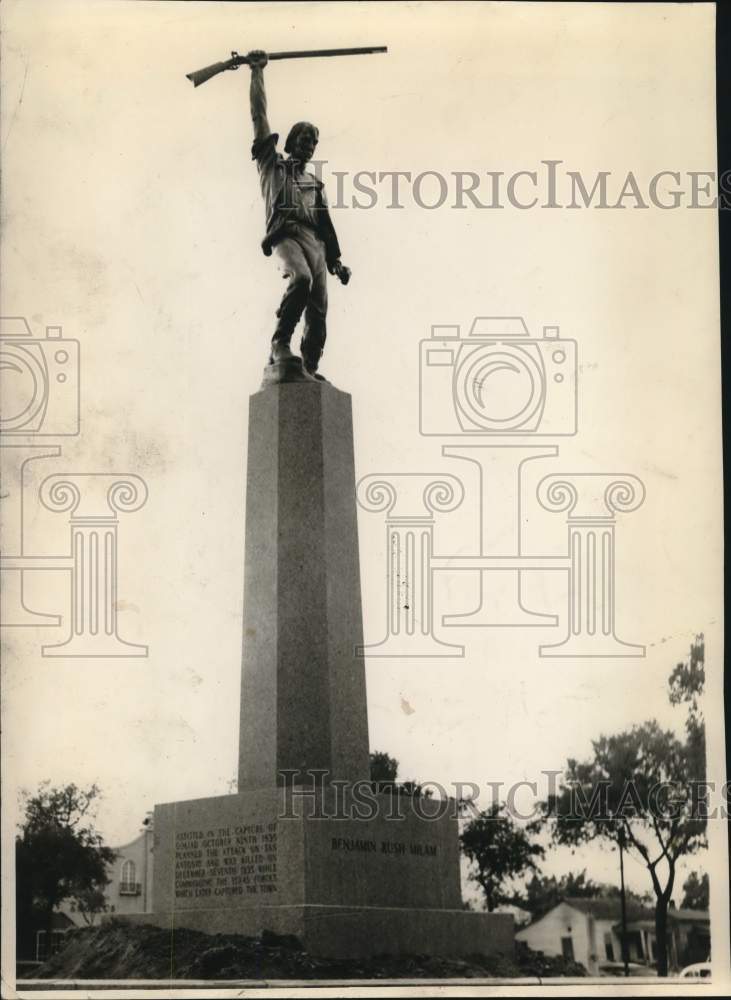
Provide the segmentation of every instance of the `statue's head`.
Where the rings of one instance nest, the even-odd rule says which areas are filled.
[[[316,126],[308,122],[297,122],[290,130],[285,143],[284,150],[294,159],[304,163],[312,159],[319,139],[319,131]]]

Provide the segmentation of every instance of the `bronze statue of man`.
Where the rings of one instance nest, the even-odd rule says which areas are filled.
[[[277,152],[278,134],[272,133],[268,122],[263,73],[267,60],[266,52],[255,50],[246,55],[251,71],[250,102],[254,131],[252,158],[256,160],[266,209],[266,234],[261,244],[266,256],[274,254],[283,276],[288,284],[277,313],[277,323],[271,343],[270,364],[286,362],[286,380],[326,380],[317,370],[326,339],[327,273],[335,274],[344,285],[349,281],[351,271],[341,263],[338,241],[330,216],[322,182],[304,168],[314,155],[319,136],[318,128],[307,122],[298,122],[290,129],[284,148],[287,158]],[[291,337],[304,312],[304,332],[301,342],[302,370],[290,348]]]

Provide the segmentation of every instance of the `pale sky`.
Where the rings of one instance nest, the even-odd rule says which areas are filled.
[[[68,518],[33,507],[33,487],[50,472],[131,472],[146,481],[150,496],[143,510],[119,518],[120,635],[151,650],[145,659],[51,659],[40,656],[41,643],[60,639],[63,629],[7,629],[5,638],[3,794],[9,823],[16,786],[34,788],[40,781],[98,783],[105,793],[97,825],[111,844],[129,841],[153,803],[225,793],[236,769],[241,633],[247,397],[258,389],[282,282],[259,248],[265,221],[250,146],[247,69],[218,77],[195,91],[184,74],[238,51],[388,44],[388,55],[272,64],[265,71],[272,128],[284,134],[300,118],[317,123],[331,201],[335,193],[331,171],[531,171],[552,158],[590,178],[605,169],[621,181],[631,169],[645,184],[660,171],[715,170],[713,15],[710,5],[262,4],[6,1],[3,5],[3,315],[26,315],[37,336],[54,323],[81,343],[81,433],[28,479],[27,550],[43,555],[67,553]],[[474,553],[477,509],[467,465],[441,456],[442,438],[419,436],[419,343],[436,323],[468,326],[476,315],[523,315],[533,337],[549,324],[579,343],[579,433],[526,472],[524,551],[565,555],[565,521],[534,504],[536,482],[550,472],[627,472],[642,478],[648,495],[642,508],[617,519],[617,633],[648,648],[645,659],[545,659],[536,655],[539,642],[559,641],[566,619],[556,574],[534,574],[528,588],[534,610],[562,615],[559,629],[449,629],[438,634],[467,648],[464,659],[367,661],[370,742],[401,760],[401,775],[449,783],[530,780],[590,752],[592,739],[653,717],[681,733],[684,715],[666,700],[666,679],[698,630],[707,633],[710,748],[715,761],[722,757],[720,383],[715,212],[704,210],[423,209],[410,197],[394,211],[384,191],[374,208],[332,210],[352,284],[330,284],[329,339],[322,370],[354,399],[356,473],[450,472],[463,478],[469,498],[457,512],[440,516],[434,532],[438,554]],[[359,527],[366,641],[384,636],[385,534],[381,515],[360,512]],[[69,597],[65,573],[36,573],[25,597],[34,610],[66,614]],[[439,614],[466,611],[476,601],[473,582],[442,573],[437,590]],[[594,879],[616,879],[616,858],[593,855],[552,861],[556,871],[588,867]],[[648,887],[645,874],[628,869],[629,884]]]

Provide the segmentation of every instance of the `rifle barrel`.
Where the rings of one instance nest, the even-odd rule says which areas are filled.
[[[329,57],[333,56],[383,53],[387,52],[387,46],[381,46],[377,47],[364,47],[337,49],[308,50],[281,52],[268,53],[268,61],[286,59],[316,57]]]

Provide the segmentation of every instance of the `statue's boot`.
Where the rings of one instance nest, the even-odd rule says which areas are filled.
[[[263,386],[285,382],[310,382],[315,381],[314,377],[304,368],[302,359],[291,351],[288,343],[283,341],[274,341],[272,347],[267,367],[264,372]]]
[[[273,342],[268,363],[271,364],[278,362],[289,361],[297,356],[292,352],[288,342]]]
[[[328,382],[326,378],[317,371],[320,359],[322,355],[322,350],[311,350],[304,340],[301,346],[303,362],[303,366],[306,373],[317,381]]]

